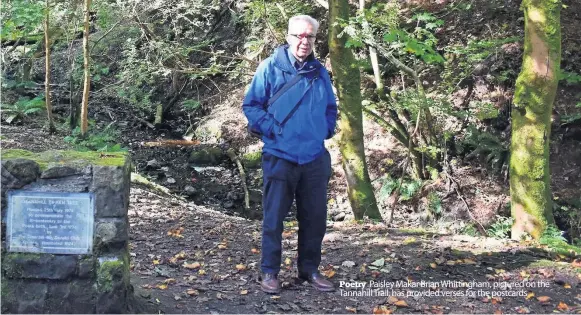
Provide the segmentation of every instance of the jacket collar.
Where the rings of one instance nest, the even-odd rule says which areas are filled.
[[[293,73],[297,73],[297,71],[290,61],[288,55],[289,54],[288,49],[289,48],[288,44],[280,46],[276,48],[273,55],[274,61],[275,66],[286,72]],[[314,71],[322,67],[322,64],[314,57],[314,53],[311,53],[305,61],[306,63],[301,71],[302,72],[307,72]]]

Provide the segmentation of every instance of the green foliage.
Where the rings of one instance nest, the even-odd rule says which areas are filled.
[[[511,230],[514,220],[512,217],[504,217],[496,214],[496,220],[487,230],[488,235],[497,238],[509,238]]]
[[[419,58],[424,62],[429,64],[436,63],[442,63],[446,60],[434,50],[437,43],[437,39],[433,33],[435,30],[443,25],[444,21],[436,18],[430,13],[425,12],[415,15],[407,21],[407,23],[416,25],[411,32],[403,29],[392,29],[383,36],[383,40],[388,43],[390,48],[401,54],[412,54]]]
[[[31,99],[28,97],[21,97],[18,101],[13,104],[1,104],[2,111],[2,115],[5,121],[9,124],[29,115],[34,114],[40,112],[45,109],[45,104],[44,95],[41,94],[33,99]]]
[[[101,131],[96,131],[93,127],[85,137],[81,136],[80,129],[79,127],[74,129],[71,136],[64,137],[65,142],[71,143],[77,151],[88,151],[111,152],[120,152],[127,151],[127,148],[122,148],[120,144],[115,142],[121,133],[113,128],[111,123]]]
[[[15,0],[13,1],[2,1],[0,18],[2,22],[2,26],[0,30],[0,38],[3,40],[15,40],[35,34],[42,37],[42,23],[44,19],[44,1]]]
[[[563,237],[564,232],[554,225],[548,225],[544,232],[539,241],[542,244],[549,244],[556,241],[559,242],[564,242],[568,241]]]
[[[363,13],[351,18],[347,21],[343,20],[339,20],[340,26],[344,28],[340,36],[348,35],[346,42],[346,47],[362,47],[364,43],[369,42],[385,46],[390,51],[397,56],[405,56],[410,55],[414,56],[426,64],[432,64],[443,63],[444,59],[436,50],[437,39],[433,32],[443,25],[444,21],[436,18],[431,14],[426,12],[414,15],[407,21],[405,27],[401,27],[397,17],[399,10],[399,6],[391,3],[383,5],[375,5],[370,9],[366,9]],[[380,37],[382,41],[375,39]]]
[[[395,189],[399,189],[400,199],[406,201],[412,199],[421,190],[423,183],[421,180],[412,180],[406,179],[402,181],[401,186],[399,186],[399,179],[395,179],[388,175],[380,179],[382,185],[380,189],[378,199],[383,202],[392,194]]]
[[[442,201],[440,197],[438,196],[436,192],[430,192],[427,197],[428,203],[428,210],[437,217],[439,217],[442,213],[443,209],[442,205]]]
[[[444,48],[446,58],[445,69],[443,75],[445,83],[444,87],[450,92],[456,89],[459,82],[471,76],[477,67],[490,58],[496,58],[501,51],[500,49],[502,45],[519,41],[521,39],[515,35],[511,37],[486,40],[479,40],[469,39],[467,43],[463,43],[455,45],[451,45]],[[507,82],[516,80],[517,73],[511,69],[504,69],[496,77],[496,82]]]
[[[568,85],[573,85],[581,83],[581,75],[577,73],[573,72],[560,71],[559,75],[559,79],[560,81],[564,81]]]
[[[503,165],[507,163],[509,154],[508,145],[504,143],[497,137],[491,133],[479,131],[478,129],[473,126],[469,126],[462,144],[459,149],[459,153],[466,153],[466,159],[477,158],[497,172],[500,172]]]
[[[195,100],[187,99],[189,100],[184,100],[182,103],[183,108],[189,111],[194,111],[200,108],[201,104],[199,101]]]
[[[480,235],[480,233],[476,227],[475,224],[471,223],[466,225],[462,228],[461,233],[464,234],[471,236],[476,236]]]

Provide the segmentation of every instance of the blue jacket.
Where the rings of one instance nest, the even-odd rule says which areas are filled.
[[[309,163],[325,152],[324,140],[333,137],[337,118],[337,106],[331,84],[329,74],[322,64],[311,55],[306,61],[300,72],[304,73],[303,78],[281,96],[266,110],[268,99],[274,95],[284,84],[299,72],[295,67],[291,63],[288,56],[288,46],[284,45],[277,48],[274,53],[260,64],[246,93],[243,104],[243,110],[250,124],[261,131],[264,144],[263,151],[292,162],[299,164]],[[284,125],[280,125],[300,100],[301,103],[288,121]]]

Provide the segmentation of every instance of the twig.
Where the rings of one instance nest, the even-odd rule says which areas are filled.
[[[137,117],[135,117],[136,119],[151,129],[155,129],[155,126],[149,122],[141,118]]]
[[[454,188],[458,196],[463,202],[466,208],[468,214],[470,218],[477,226],[476,226],[480,233],[484,236],[488,236],[488,234],[481,223],[475,218],[470,210],[469,206],[465,199],[463,197],[459,189],[459,184],[453,177],[446,173],[446,176],[452,180],[455,184]]]
[[[277,43],[278,45],[279,41],[279,40],[271,25],[268,20],[267,7],[266,2],[267,1],[263,0],[264,12],[264,17],[265,23],[269,29]]]
[[[120,20],[116,23],[108,30],[98,39],[95,41],[90,51],[90,54],[92,54],[92,52],[100,41],[105,37],[116,27],[120,24],[122,20]]]
[[[248,188],[246,182],[246,175],[243,167],[241,163],[239,158],[237,157],[235,152],[233,148],[229,148],[226,153],[233,162],[235,162],[239,170],[242,184],[244,191],[245,196],[244,199],[245,199],[245,203],[244,207],[247,211],[248,210],[250,209],[249,194]]]

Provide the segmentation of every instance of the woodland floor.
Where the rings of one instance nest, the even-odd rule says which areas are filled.
[[[131,280],[134,290],[133,313],[364,313],[377,312],[446,314],[451,313],[581,313],[581,258],[554,255],[529,246],[531,244],[489,238],[426,232],[412,229],[391,229],[380,223],[355,224],[351,221],[329,222],[323,246],[322,272],[333,280],[338,290],[332,293],[321,293],[296,279],[297,226],[292,217],[286,219],[283,245],[283,269],[280,274],[284,288],[280,296],[262,293],[258,281],[260,258],[260,221],[230,215],[187,200],[165,195],[140,185],[133,185],[130,198],[130,225]],[[17,147],[37,151],[52,148],[64,149],[68,146],[57,136],[48,136],[39,128],[31,123],[18,127],[2,126],[3,148]],[[364,283],[401,284],[437,283],[448,281],[459,281],[436,289],[421,287],[379,288],[369,296],[345,296],[356,289],[340,287],[341,283]],[[488,283],[491,288],[473,288],[474,296],[469,296],[458,282]],[[482,292],[493,294],[522,294],[518,296],[485,297]],[[534,287],[515,287],[523,281]],[[25,140],[16,135],[27,135]]]
[[[482,289],[491,292],[515,293],[524,289],[525,296],[492,298],[477,296],[405,296],[408,292],[440,294],[445,290],[457,294],[466,292],[465,288],[454,287],[440,288],[439,292],[425,288],[394,288],[404,297],[390,298],[378,295],[389,293],[387,288],[381,288],[373,296],[357,297],[344,296],[350,289],[343,287],[332,293],[321,293],[295,279],[295,268],[297,228],[291,213],[285,225],[282,280],[285,289],[277,296],[263,294],[257,281],[260,262],[260,170],[249,170],[249,189],[259,193],[251,198],[251,211],[242,213],[241,187],[236,167],[229,161],[210,167],[194,167],[187,161],[191,147],[144,147],[143,142],[181,138],[190,122],[177,110],[167,116],[167,128],[154,130],[131,118],[138,115],[122,104],[101,104],[89,108],[91,118],[105,125],[113,121],[121,133],[120,143],[129,149],[136,171],[172,191],[172,197],[146,187],[132,185],[130,201],[130,249],[135,302],[132,311],[138,313],[368,313],[381,306],[384,313],[568,313],[581,314],[581,257],[561,257],[535,248],[526,243],[456,234],[462,227],[455,223],[467,221],[466,204],[456,193],[445,194],[442,200],[445,211],[443,219],[431,225],[438,234],[412,229],[421,225],[422,199],[398,204],[391,229],[380,223],[353,224],[350,219],[338,149],[329,143],[334,170],[329,193],[329,218],[321,269],[339,286],[341,282],[409,283],[451,281],[487,283],[491,286],[520,283],[523,279],[536,287]],[[445,14],[447,29],[439,36],[447,41],[493,37],[492,29],[503,29],[505,36],[522,35],[521,13],[515,0],[495,1],[474,0],[468,2],[481,13],[455,8],[453,14]],[[498,212],[507,215],[508,185],[504,176],[494,175],[476,163],[462,162],[454,171],[469,209],[478,220],[487,224]],[[552,187],[556,198],[578,198],[581,181],[581,147],[577,139],[565,138],[570,129],[556,123],[551,140]],[[69,132],[64,129],[50,136],[42,128],[43,118],[27,118],[18,125],[1,125],[2,149],[19,148],[35,151],[72,148],[62,140]],[[401,174],[398,165],[406,156],[382,129],[371,124],[364,131],[371,180],[375,180],[385,173]],[[218,81],[217,89],[231,92],[212,109],[227,141],[241,148],[254,144],[240,134],[243,118],[239,106],[242,87]],[[581,70],[581,29],[581,3],[575,0],[564,0],[569,9],[563,11],[563,40],[563,67],[570,72]],[[581,93],[581,86],[559,86],[555,110],[561,116],[576,114],[575,104]],[[501,63],[490,66],[518,70],[522,56],[518,53],[503,52]],[[473,99],[484,100],[494,90],[477,79]],[[187,185],[193,186],[197,193],[191,198],[183,193]],[[55,111],[66,115],[67,104],[55,104]],[[228,134],[228,126],[237,126],[238,134]],[[445,193],[444,183],[437,183],[434,189]],[[510,99],[512,91],[502,90],[505,99]],[[154,159],[158,162],[155,168],[146,165]],[[510,102],[499,102],[501,106],[510,107]]]

